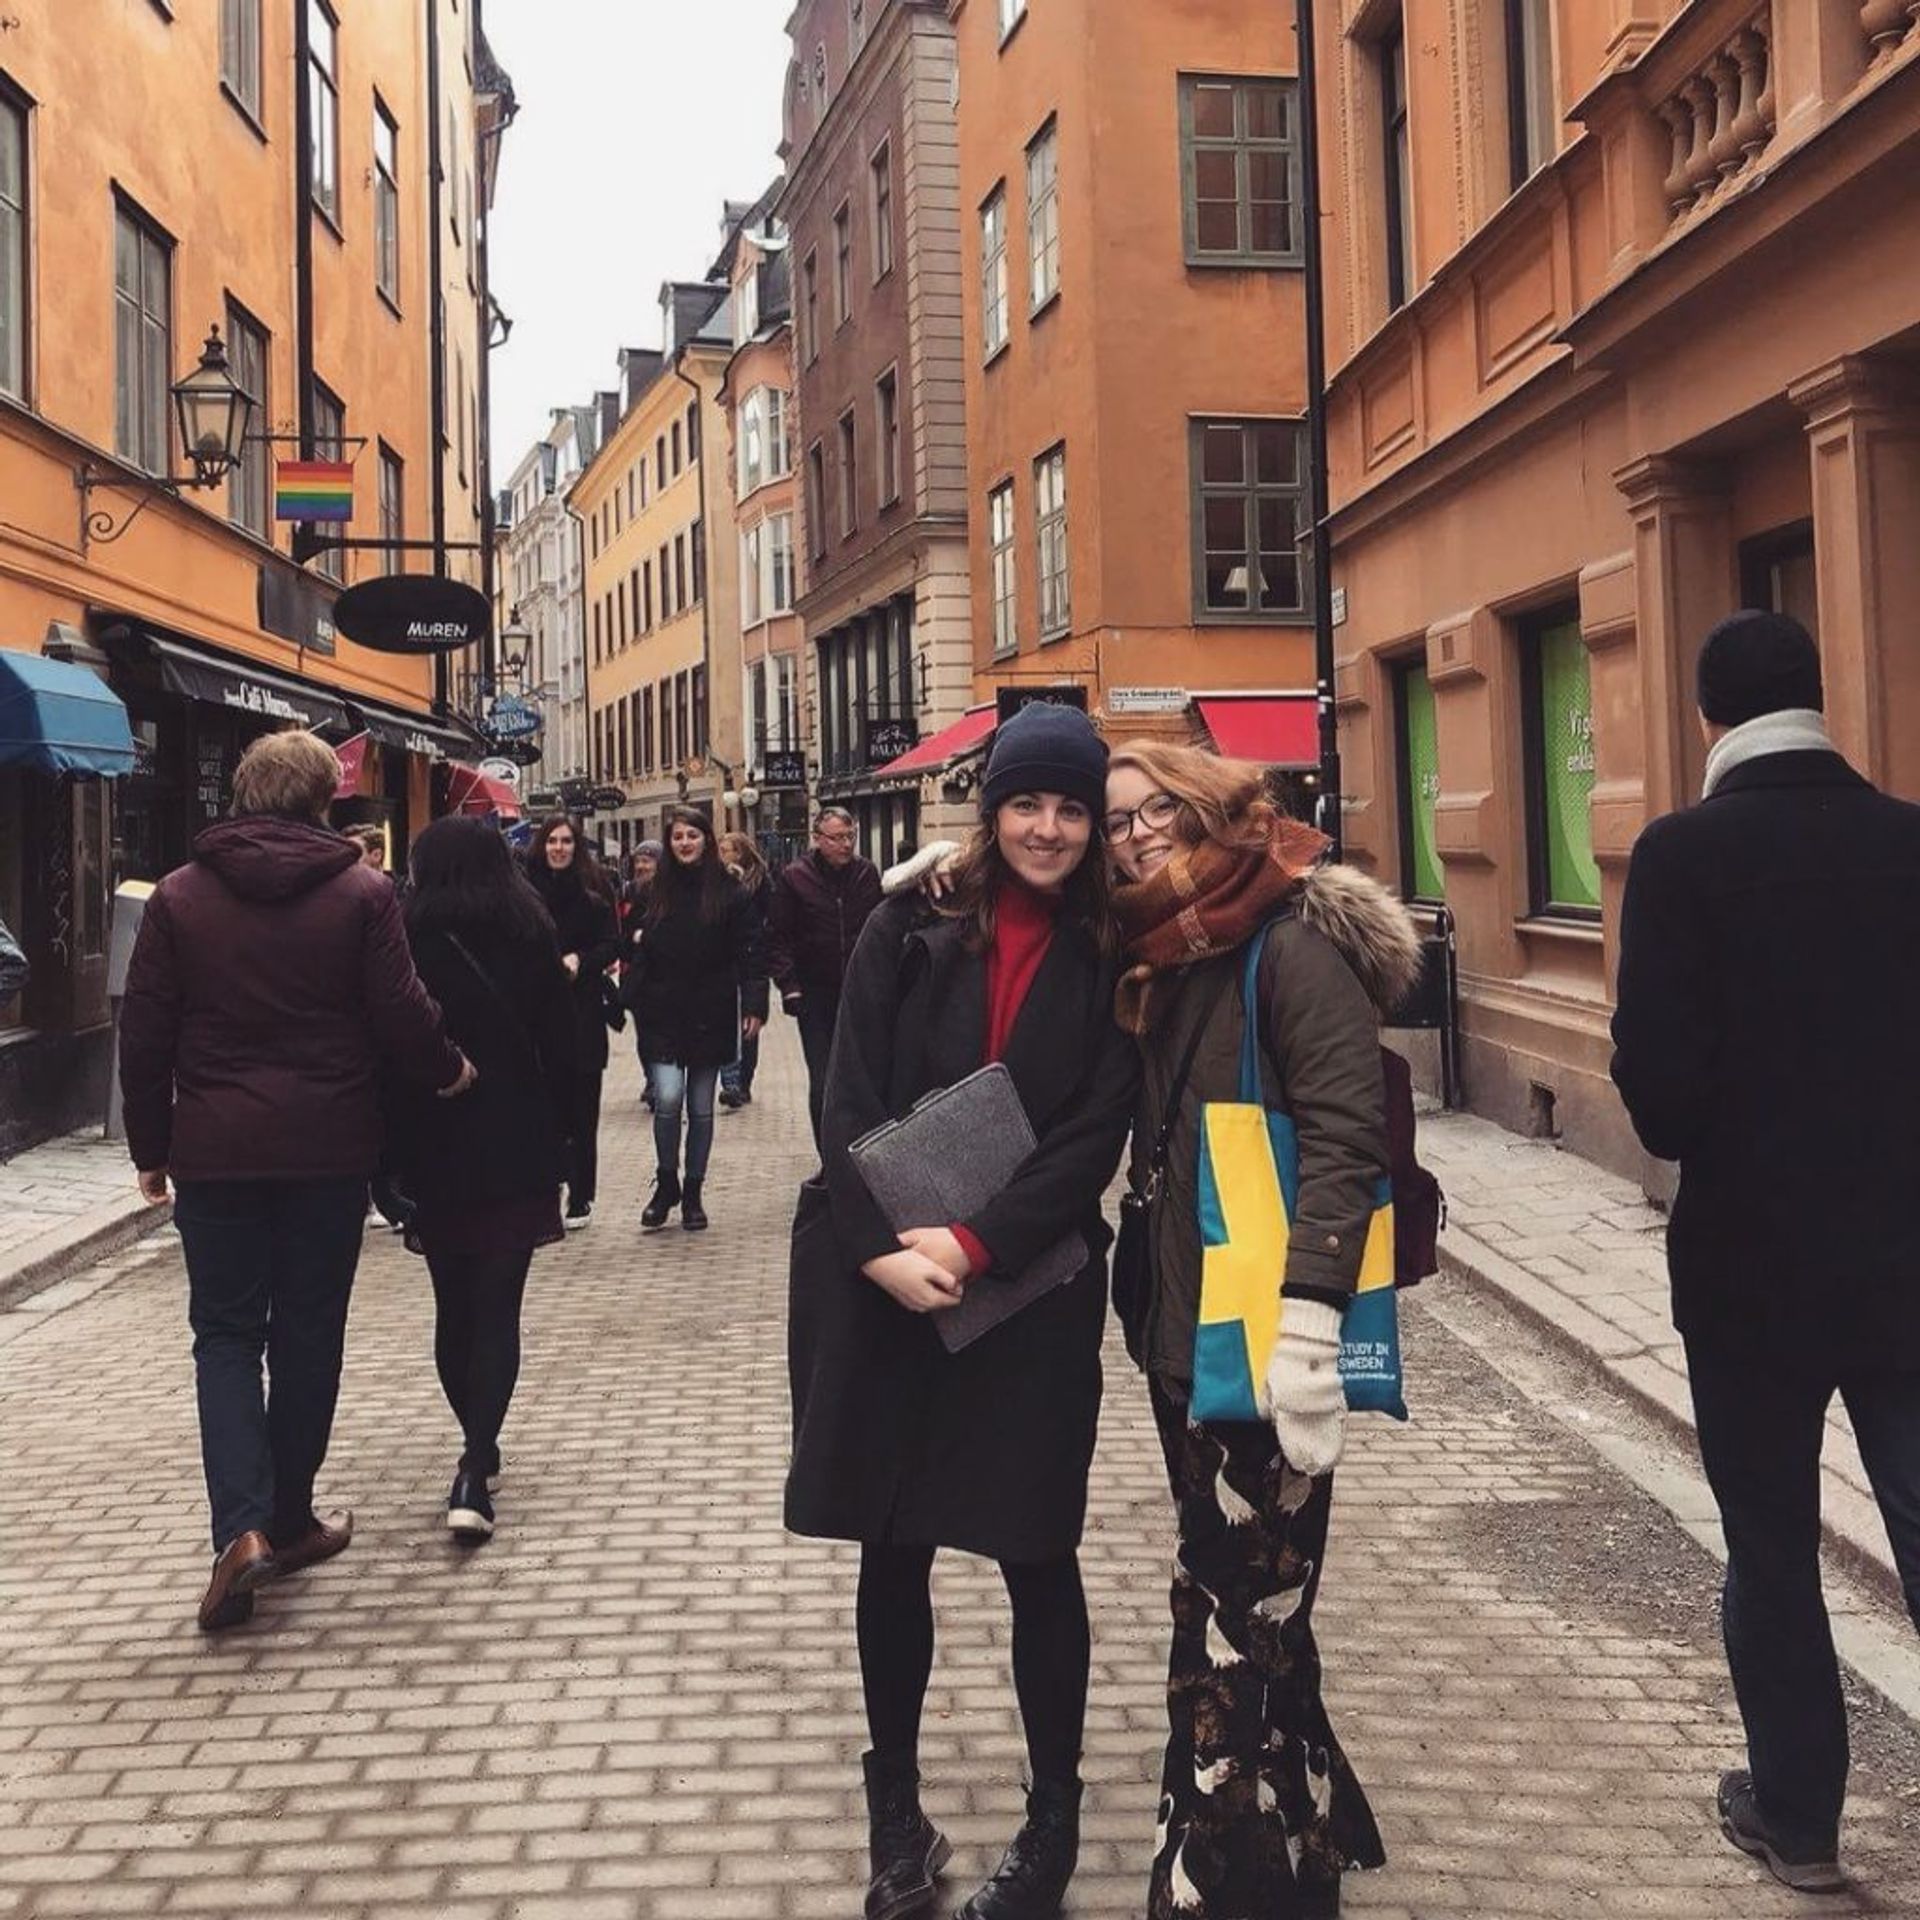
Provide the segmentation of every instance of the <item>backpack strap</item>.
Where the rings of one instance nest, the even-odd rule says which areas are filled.
[[[1294,917],[1290,907],[1270,920],[1249,943],[1242,981],[1243,1019],[1239,1076],[1239,1100],[1248,1104],[1265,1104],[1259,1064],[1260,1037],[1263,1024],[1263,1011],[1259,998],[1258,976],[1270,936],[1275,928]]]

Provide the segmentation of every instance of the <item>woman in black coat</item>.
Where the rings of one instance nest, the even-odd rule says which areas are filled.
[[[654,1130],[658,1167],[655,1185],[640,1222],[649,1231],[663,1227],[677,1205],[686,1231],[707,1229],[702,1190],[711,1150],[716,1092],[721,1070],[739,1057],[742,1041],[758,1035],[767,1014],[768,986],[763,940],[748,896],[720,859],[710,822],[694,808],[674,808],[669,815],[666,855],[639,919],[630,929],[624,999],[638,1026],[642,1055],[654,1097]],[[685,1177],[681,1179],[682,1112],[686,1115]]]
[[[574,819],[557,813],[541,821],[527,850],[527,872],[551,919],[562,963],[570,979],[570,998],[575,1030],[575,1076],[568,1107],[567,1229],[576,1230],[588,1226],[597,1192],[598,1138],[602,1083],[609,1056],[605,1006],[605,971],[619,954],[619,934],[613,891]]]
[[[464,1434],[464,1447],[448,1501],[448,1526],[462,1540],[477,1544],[495,1531],[489,1484],[500,1473],[499,1435],[520,1370],[520,1313],[534,1249],[562,1238],[559,1199],[575,1074],[575,1023],[570,988],[546,913],[497,832],[482,821],[449,816],[430,825],[415,844],[405,918],[416,967],[479,1076],[469,1094],[458,1102],[402,1092],[393,1117],[392,1157],[416,1209],[408,1224],[408,1246],[426,1256],[436,1300],[435,1358],[443,1390]]]
[[[918,1806],[917,1737],[934,1644],[929,1578],[936,1549],[955,1548],[999,1561],[1013,1606],[1013,1663],[1033,1777],[1027,1820],[994,1877],[961,1909],[964,1920],[1020,1920],[1057,1911],[1077,1859],[1080,1752],[1091,1650],[1077,1557],[1100,1402],[1107,1243],[1100,1202],[1129,1130],[1138,1076],[1137,1051],[1113,1019],[1115,975],[1103,859],[1094,839],[1107,754],[1082,714],[1035,706],[1001,731],[983,789],[988,818],[960,863],[951,903],[937,908],[912,895],[885,902],[866,923],[849,964],[824,1099],[823,1174],[803,1187],[793,1237],[789,1345],[795,1435],[785,1521],[797,1533],[862,1542],[856,1628],[873,1750],[864,1757],[870,1820],[870,1913],[921,1914],[948,1848]],[[894,1234],[860,1181],[847,1151],[858,1137],[996,1059],[1009,1070],[1039,1144],[1007,1189],[973,1219]],[[994,1288],[1053,1246],[1074,1227],[1094,1250],[1078,1278],[1029,1304],[957,1353],[948,1353],[931,1319],[971,1286]]]
[[[751,835],[741,832],[729,832],[720,836],[720,856],[748,895],[758,936],[764,941],[774,887],[773,877],[765,858]],[[750,1103],[758,1064],[760,1039],[758,1034],[743,1039],[738,1061],[723,1068],[719,1104],[733,1110]]]

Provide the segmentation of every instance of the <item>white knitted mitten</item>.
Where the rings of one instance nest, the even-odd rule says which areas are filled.
[[[1280,1329],[1269,1363],[1266,1382],[1275,1433],[1285,1460],[1300,1473],[1316,1478],[1334,1470],[1343,1450],[1346,1399],[1338,1368],[1343,1314],[1337,1309],[1318,1300],[1291,1297],[1283,1302]]]
[[[889,867],[882,876],[883,895],[892,897],[918,886],[938,867],[956,857],[962,850],[958,842],[937,840],[928,843],[909,859]]]

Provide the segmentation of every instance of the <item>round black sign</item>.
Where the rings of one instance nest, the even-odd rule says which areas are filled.
[[[331,614],[337,632],[357,644],[374,651],[406,655],[431,655],[458,651],[484,639],[491,628],[490,608],[484,595],[467,584],[437,576],[404,574],[382,576],[360,583],[339,595]]]

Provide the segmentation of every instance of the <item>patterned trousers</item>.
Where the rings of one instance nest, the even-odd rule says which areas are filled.
[[[1281,1920],[1336,1911],[1340,1875],[1350,1867],[1380,1867],[1386,1856],[1371,1808],[1331,1728],[1321,1696],[1321,1668],[1311,1622],[1328,1532],[1333,1476],[1310,1479],[1289,1468],[1264,1422],[1189,1426],[1186,1401],[1155,1380],[1151,1394],[1179,1519],[1168,1688],[1169,1726],[1147,1920]]]

